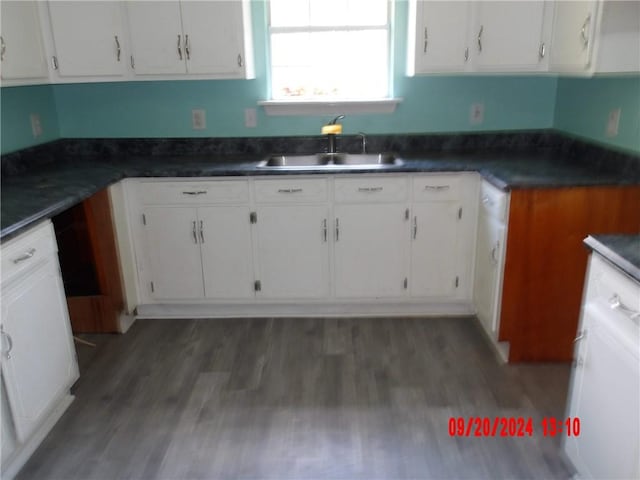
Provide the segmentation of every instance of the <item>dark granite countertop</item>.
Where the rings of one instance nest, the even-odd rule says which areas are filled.
[[[286,171],[257,167],[258,163],[268,155],[264,152],[292,151],[286,143],[269,140],[269,144],[256,147],[253,141],[243,143],[236,141],[231,149],[227,143],[203,144],[197,141],[143,140],[130,142],[105,140],[89,141],[59,141],[51,147],[36,147],[26,154],[4,156],[1,195],[0,237],[3,241],[14,236],[36,222],[51,217],[80,202],[100,190],[124,178],[147,177],[197,177],[356,173],[475,171],[499,188],[506,190],[522,188],[552,188],[578,186],[640,184],[640,162],[637,158],[625,159],[624,168],[614,168],[602,159],[602,152],[594,157],[588,149],[565,146],[550,148],[548,144],[558,141],[552,134],[549,141],[548,134],[530,134],[524,142],[520,136],[508,135],[499,138],[500,148],[487,148],[485,136],[471,136],[473,151],[459,152],[442,149],[443,136],[438,137],[440,151],[430,152],[421,137],[383,138],[369,143],[378,151],[396,151],[404,161],[403,165],[381,169],[371,168],[335,167]],[[320,151],[317,139],[313,136],[306,146],[309,151]],[[592,156],[598,161],[575,161],[577,155]],[[37,164],[24,168],[25,161],[35,158]],[[236,148],[248,144],[253,148]]]
[[[585,244],[608,260],[617,267],[636,281],[640,283],[640,235],[590,235],[584,241]]]

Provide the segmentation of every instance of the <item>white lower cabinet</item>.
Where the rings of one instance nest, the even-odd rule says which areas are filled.
[[[182,207],[159,206],[145,208],[143,212],[144,224],[144,247],[142,253],[146,255],[147,260],[146,264],[148,283],[147,288],[154,299],[179,299],[200,298],[204,296],[204,291],[202,273],[202,264],[198,234],[196,209],[192,207]]]
[[[508,354],[508,343],[499,341],[499,323],[502,283],[504,268],[509,195],[504,192],[483,181],[480,189],[478,223],[477,228],[473,299],[478,319],[492,343],[503,360],[507,362]]]
[[[331,305],[330,310],[317,308],[317,312],[352,312],[360,306],[363,313],[367,304],[404,306],[390,311],[420,311],[416,305],[437,301],[439,305],[457,304],[456,313],[472,313],[471,301],[475,246],[477,175],[461,173],[444,175],[368,174],[326,176],[312,175],[196,180],[128,180],[130,221],[137,264],[139,294],[138,305],[175,305],[177,313],[180,305],[225,305],[216,311],[237,315],[262,312],[257,308],[283,306],[285,313],[304,311],[304,305]],[[210,310],[198,307],[205,316]]]
[[[257,207],[256,231],[257,235],[259,296],[263,298],[327,298],[329,293],[329,263],[328,232],[329,212],[327,205],[271,205]]]
[[[205,297],[215,299],[245,299],[254,297],[254,275],[253,268],[251,235],[249,219],[250,215],[248,206],[211,206],[198,208],[197,213],[198,223],[197,227],[199,239],[201,243],[202,267],[204,282]]]
[[[580,421],[580,431],[564,436],[564,450],[576,469],[580,479],[640,479],[640,394],[640,328],[638,324],[640,285],[608,263],[594,252],[590,259],[586,288],[585,300],[575,344],[574,365],[568,401],[567,417]]]
[[[337,297],[362,297],[366,298],[387,297],[399,297],[405,294],[408,284],[407,272],[408,250],[408,232],[407,205],[398,203],[386,204],[375,204],[337,205],[335,209],[335,227],[334,231],[335,245],[335,293]]]
[[[1,322],[2,388],[2,414],[11,417],[2,419],[3,457],[3,476],[10,478],[24,463],[71,401],[69,390],[79,375],[64,291],[58,263],[55,237],[49,221],[2,246],[2,311]],[[13,446],[13,453],[4,453],[5,439],[9,439],[9,446]]]
[[[221,299],[248,298],[253,297],[253,276],[249,219],[249,209],[245,206],[211,206],[195,208],[186,206],[150,206],[143,209],[144,239],[143,253],[146,257],[146,276],[150,296],[156,299],[177,300],[206,298]]]

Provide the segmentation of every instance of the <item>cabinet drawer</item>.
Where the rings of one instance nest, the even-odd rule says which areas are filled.
[[[616,310],[628,317],[633,316],[633,312],[640,312],[640,285],[611,265],[598,254],[594,252],[591,256],[588,283],[588,288],[586,296],[586,303],[597,302],[603,302],[613,310]]]
[[[288,179],[275,179],[255,180],[254,185],[255,196],[257,202],[274,203],[322,202],[327,201],[327,179]]]
[[[458,200],[460,197],[460,177],[456,175],[447,175],[434,174],[417,177],[412,180],[413,186],[413,200],[419,202],[424,201],[433,202]]]
[[[4,284],[20,273],[28,269],[34,265],[42,261],[53,253],[57,252],[57,246],[52,224],[48,221],[41,225],[7,242],[2,245],[1,265],[2,271],[2,283]]]
[[[503,191],[492,185],[488,181],[483,181],[480,190],[480,207],[481,211],[503,222],[506,221],[508,193]]]
[[[377,202],[406,201],[408,198],[408,177],[400,177],[364,176],[356,178],[337,178],[335,181],[335,201],[344,203],[349,202]]]
[[[139,201],[143,204],[152,204],[156,205],[167,204],[201,204],[224,203],[241,203],[248,202],[249,198],[248,182],[244,180],[232,180],[226,181],[182,182],[141,182],[137,187]]]

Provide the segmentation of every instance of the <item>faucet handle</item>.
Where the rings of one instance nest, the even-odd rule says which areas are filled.
[[[340,115],[336,117],[331,121],[330,120],[329,125],[333,125],[337,124],[338,121],[345,118],[345,115]]]

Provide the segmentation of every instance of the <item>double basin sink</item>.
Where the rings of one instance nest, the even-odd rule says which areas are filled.
[[[317,153],[319,154],[301,155],[273,155],[257,164],[259,168],[285,169],[310,169],[355,168],[386,168],[403,165],[402,160],[392,153],[364,153],[360,154],[340,153]]]

